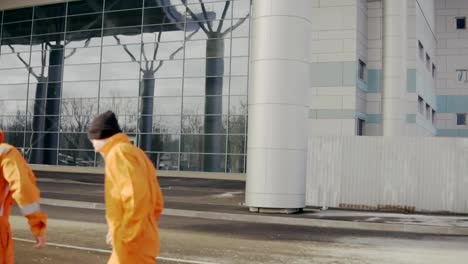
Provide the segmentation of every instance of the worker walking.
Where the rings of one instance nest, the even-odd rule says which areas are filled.
[[[36,185],[35,176],[20,152],[15,147],[3,143],[4,133],[0,129],[0,162],[1,166],[0,175],[0,264],[14,264],[14,251],[9,219],[12,204],[15,200],[23,214],[27,218],[32,233],[36,240],[35,248],[42,248],[46,246],[47,242],[45,233],[46,229],[47,215],[41,211],[39,203],[40,193]]]
[[[157,223],[163,208],[163,199],[160,187],[157,180],[156,169],[145,153],[131,143],[127,135],[121,132],[117,119],[113,112],[108,111],[100,115],[93,120],[88,131],[88,136],[94,147],[95,151],[101,154],[105,161],[105,190],[106,216],[109,228],[108,240],[113,247],[113,252],[108,264],[130,264],[135,263],[144,264],[149,263],[154,264],[159,251],[160,243]]]

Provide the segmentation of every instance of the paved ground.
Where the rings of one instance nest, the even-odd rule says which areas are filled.
[[[162,246],[160,263],[305,263],[350,264],[358,263],[405,264],[459,264],[466,263],[467,253],[468,237],[432,236],[317,228],[294,226],[258,224],[228,221],[164,216],[160,222]],[[51,216],[49,234],[50,242],[65,245],[102,250],[110,250],[104,242],[106,228],[103,211],[46,206],[44,208]],[[50,247],[42,251],[33,250],[30,244],[17,241],[17,263],[105,263],[108,254],[85,250]],[[11,220],[15,238],[30,239],[25,219],[14,215]]]
[[[244,182],[231,181],[191,179],[169,178],[161,178],[160,182],[164,195],[166,208],[185,210],[193,210],[203,212],[228,213],[239,215],[252,215],[242,204],[245,200],[244,190],[245,186]],[[460,228],[466,229],[464,234],[468,234],[468,216],[460,216],[429,215],[407,214],[363,212],[344,210],[328,210],[322,211],[312,208],[307,208],[303,213],[294,215],[278,215],[276,216],[300,219],[332,220],[345,222],[364,223],[372,223],[403,224],[409,226],[416,226]],[[68,200],[92,203],[104,203],[104,188],[102,183],[90,183],[89,179],[84,182],[73,180],[42,179],[38,181],[44,198],[57,200]],[[453,231],[449,234],[457,233]]]
[[[161,178],[160,182],[165,196],[166,208],[183,211],[197,210],[199,217],[184,217],[166,214],[161,218],[160,227],[162,245],[159,263],[167,264],[180,263],[202,264],[225,263],[269,263],[378,264],[465,264],[468,257],[468,236],[448,236],[426,235],[378,231],[369,231],[311,227],[296,225],[261,224],[247,221],[240,221],[236,218],[251,216],[246,208],[241,205],[244,200],[244,183],[235,181],[191,180],[172,178]],[[16,263],[61,263],[106,263],[110,249],[105,243],[105,236],[107,232],[103,210],[50,206],[42,206],[50,216],[49,227],[49,241],[53,244],[44,250],[34,250],[27,240],[31,239],[26,222],[15,208],[11,221],[16,243]],[[292,223],[301,218],[328,219],[343,222],[397,223],[398,224],[425,226],[432,228],[446,226],[466,229],[467,217],[451,217],[418,215],[382,214],[338,210],[320,211],[310,209],[305,214],[284,216],[278,216],[282,219],[291,219]],[[102,175],[88,175],[83,178],[78,175],[58,175],[40,175],[39,184],[44,198],[52,199],[80,201],[88,203],[103,203]],[[220,212],[233,214],[232,218],[219,218],[203,219],[204,214],[215,214]],[[263,216],[270,219],[274,216]]]

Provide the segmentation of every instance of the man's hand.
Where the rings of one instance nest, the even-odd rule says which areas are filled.
[[[37,236],[36,239],[36,245],[35,243],[34,248],[39,249],[43,248],[47,246],[47,237],[45,236]]]
[[[112,233],[109,231],[106,236],[106,244],[110,245],[111,247],[113,246]]]

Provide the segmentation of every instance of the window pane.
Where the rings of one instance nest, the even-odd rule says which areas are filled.
[[[104,37],[103,41],[103,45],[119,45],[128,44],[141,43],[141,27],[131,27],[127,28],[105,29],[103,33]]]
[[[247,113],[247,97],[245,96],[232,96],[230,97],[229,98],[230,102],[229,103],[230,107],[229,112],[230,115],[246,115]],[[224,99],[227,100],[227,98]]]
[[[32,37],[29,36],[25,37],[7,39],[2,39],[1,55],[2,54],[21,52],[29,52],[31,48],[30,43],[31,45],[31,38]]]
[[[91,31],[76,32],[70,33],[68,32],[66,35],[66,39],[68,43],[66,47],[69,48],[81,48],[86,47],[101,46],[101,30],[93,30]]]
[[[16,116],[20,114],[24,115],[26,110],[26,100],[6,100],[4,101],[0,101],[0,113],[4,116],[8,115],[11,116]]]
[[[24,146],[24,132],[5,132],[4,135],[4,142],[12,145],[18,148],[23,148]]]
[[[142,13],[141,9],[135,9],[137,10],[124,11],[105,13],[104,27],[108,28],[123,27],[127,27],[132,26],[141,25],[142,21]],[[133,1],[126,1],[129,2],[135,2]]]
[[[231,75],[235,76],[239,76],[243,75],[247,76],[248,74],[248,57],[240,57],[236,58],[232,58],[231,73]]]
[[[245,152],[245,136],[243,135],[234,135],[228,137],[228,150],[227,152],[231,154],[244,154]]]
[[[63,133],[63,131],[60,135],[60,148],[63,149],[72,149],[70,150],[79,149],[84,149],[93,150],[93,146],[88,138],[87,133]],[[85,132],[87,131],[82,130],[81,131]]]
[[[99,76],[100,66],[99,64],[91,64],[87,65],[69,65],[64,67],[64,81],[78,81],[95,80],[99,80]]]
[[[165,61],[155,61],[153,66],[155,69],[159,67],[159,68],[155,73],[154,75],[150,75],[149,78],[182,78],[183,62],[182,60],[172,60],[166,61],[168,60]],[[148,78],[148,76],[143,74],[142,78]],[[142,64],[145,65],[144,61]],[[149,64],[150,64],[151,67],[151,61]]]
[[[18,9],[8,10],[4,11],[3,23],[16,22],[16,21],[31,20],[32,18],[33,8],[21,8],[23,9]]]
[[[0,100],[25,99],[26,99],[28,86],[27,84],[13,84],[7,85],[9,84],[5,85],[0,85]]]
[[[105,11],[114,10],[130,9],[137,8],[141,8],[143,4],[143,0],[134,0],[130,1],[126,0],[106,0],[105,7]]]
[[[5,70],[0,70],[0,84],[23,84],[28,82],[28,74],[27,69],[13,69],[9,70],[7,69]]]
[[[76,116],[77,118],[73,124],[72,122],[73,127],[80,128],[84,128],[89,123],[91,116],[97,114],[98,103],[96,98],[74,98],[70,99],[62,99],[62,115],[67,116]],[[82,120],[80,117],[82,116],[89,117]],[[73,131],[78,131],[76,130],[70,130]],[[81,131],[83,130],[78,130]]]
[[[103,64],[102,67],[101,72],[102,70],[101,76],[102,80],[113,80],[122,79],[120,80],[129,79],[139,79],[140,66],[138,63],[132,62],[128,62],[130,63],[119,63]]]
[[[226,155],[214,155],[192,154],[182,154],[180,162],[180,170],[185,171],[200,171],[221,172],[225,172],[225,163]],[[206,168],[204,163],[208,164],[208,160],[212,167]]]
[[[87,15],[73,16],[67,18],[67,31],[84,31],[94,29],[100,29],[102,25],[102,15],[100,14],[91,14]]]
[[[164,152],[178,152],[179,148],[179,135],[157,134],[158,135],[147,135],[149,136],[151,137],[151,142],[152,144],[151,151]],[[148,136],[146,135],[140,135],[141,137]]]
[[[156,79],[155,82],[156,83],[155,96],[163,97],[166,96],[181,96],[182,94],[182,79],[178,78],[172,78],[170,79]]]
[[[247,95],[248,81],[248,79],[249,78],[240,76],[242,77],[233,76],[232,78],[231,76],[230,90],[230,94],[233,95]]]
[[[58,4],[54,4],[50,5],[38,6],[34,7],[34,19],[40,19],[54,17],[60,17],[65,16],[66,5],[65,3],[62,3]]]
[[[26,127],[26,116],[22,114],[17,113],[16,115],[6,116],[0,116],[0,125],[3,131],[14,132],[24,132],[24,131]]]
[[[180,115],[181,111],[181,97],[158,97],[154,98],[154,115]]]
[[[68,4],[68,14],[71,15],[88,13],[101,12],[103,7],[103,4],[104,0],[89,0],[85,1],[70,1]]]
[[[234,1],[232,2],[233,6],[233,17],[236,18],[243,18],[247,17],[250,13],[250,0],[237,0],[239,1]]]
[[[181,120],[181,116],[177,115],[173,115],[175,116],[153,116],[153,132],[156,133],[180,133]]]
[[[100,108],[101,112],[105,111],[110,110],[116,113],[119,117],[119,121],[123,121],[120,116],[127,115],[137,115],[138,111],[138,99],[136,98],[112,98],[108,99],[100,99]]]
[[[466,114],[457,114],[457,125],[466,125]]]
[[[24,64],[18,57],[18,56],[25,62],[29,62],[29,53],[19,53],[15,54],[2,54],[0,57],[0,69],[22,68],[26,66]]]
[[[90,167],[94,166],[94,162],[95,154],[93,151],[78,151],[60,150],[58,155],[59,155],[58,165],[75,166],[81,166]]]
[[[66,49],[65,52],[66,52],[65,57],[65,65],[82,64],[90,64],[99,63],[100,61],[101,48],[99,47],[92,47],[90,48],[84,48]]]
[[[152,162],[157,166],[158,170],[178,170],[179,168],[179,154],[161,153],[147,153],[147,154]]]
[[[227,158],[227,173],[245,173],[245,156],[243,155],[229,155]]]
[[[155,8],[145,8],[144,13],[144,22],[142,22],[146,25],[161,24],[165,24],[170,23],[170,18],[167,18],[165,13],[164,8],[160,8],[159,7]],[[180,15],[181,19],[176,22],[183,22],[183,18]]]
[[[139,93],[139,81],[137,80],[120,80],[118,81],[102,81],[101,84],[101,97],[108,97],[112,98],[117,97],[137,97]]]
[[[143,29],[144,34],[143,35],[143,43],[151,43],[158,42],[158,38],[161,42],[176,41],[180,41],[184,40],[184,23],[176,23],[174,24],[168,24],[152,26],[144,26]],[[162,32],[162,34],[158,33]]]
[[[2,34],[3,38],[11,38],[23,36],[27,36],[31,35],[32,23],[32,21],[24,21],[26,22],[21,22],[9,24],[3,24],[3,30]]]
[[[465,29],[466,27],[466,18],[457,18],[456,21],[457,29]]]
[[[183,59],[183,42],[161,42],[159,43],[148,43],[143,45],[144,52],[142,60],[146,62],[145,55],[146,55],[147,60],[150,61],[154,58],[157,60],[166,60]]]
[[[229,119],[229,134],[245,134],[246,132],[247,116],[241,115],[239,116],[230,116]]]
[[[141,46],[139,43],[138,45],[112,46],[105,46],[102,51],[103,53],[102,58],[102,62],[121,62],[140,61]]]
[[[220,142],[221,144],[216,146],[218,150],[217,153],[226,153],[226,135],[182,135],[181,152],[196,153],[201,153],[205,152],[204,142]]]

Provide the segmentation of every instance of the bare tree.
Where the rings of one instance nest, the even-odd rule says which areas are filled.
[[[230,27],[224,28],[225,20],[232,1],[226,0],[217,27],[213,27],[213,24],[206,9],[204,1],[198,0],[203,14],[199,15],[192,11],[186,0],[180,0],[183,5],[185,5],[187,12],[207,36],[206,51],[206,66],[205,74],[206,78],[205,85],[205,120],[204,124],[206,137],[204,143],[204,153],[221,153],[223,144],[221,137],[213,137],[208,134],[219,134],[223,132],[222,117],[222,99],[224,68],[224,56],[225,46],[224,38],[241,25],[248,19],[249,14],[238,20]],[[206,155],[204,163],[204,171],[219,171],[223,163],[220,155]]]
[[[155,80],[158,71],[163,67],[165,60],[161,59],[158,59],[158,55],[161,39],[164,31],[163,26],[161,26],[159,32],[155,32],[155,38],[154,49],[150,58],[146,53],[145,43],[141,43],[141,50],[144,61],[140,66],[140,71],[143,76],[142,84],[140,88],[139,131],[140,132],[139,145],[144,151],[151,151],[153,148],[152,136],[153,124],[154,98],[156,85]],[[139,63],[139,59],[129,50],[127,44],[122,44],[120,38],[114,35],[114,37],[118,45],[121,45],[124,50],[129,56],[134,63]],[[169,55],[169,59],[173,60],[176,55],[183,50],[183,44]],[[194,31],[185,39],[188,40],[199,31]]]

